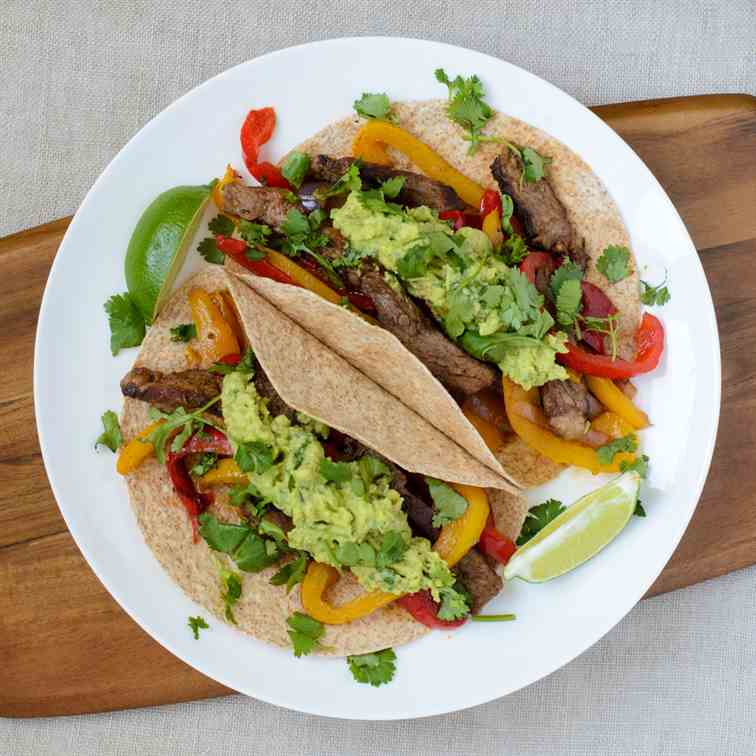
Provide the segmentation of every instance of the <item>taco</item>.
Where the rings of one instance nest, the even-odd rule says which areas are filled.
[[[619,469],[596,458],[595,450],[629,431],[617,409],[631,403],[635,390],[628,378],[656,367],[664,340],[660,323],[650,315],[642,316],[637,266],[620,213],[598,177],[577,154],[542,131],[504,114],[493,114],[486,126],[490,139],[473,154],[448,118],[446,101],[392,103],[391,122],[348,118],[326,127],[290,153],[281,165],[296,187],[247,186],[231,173],[219,188],[219,207],[237,221],[238,237],[217,239],[231,270],[250,287],[344,359],[465,448],[478,460],[527,487],[548,481],[570,463],[599,472]]]
[[[224,269],[208,265],[174,295],[151,326],[134,365],[120,383],[125,399],[120,425],[126,442],[119,455],[118,470],[126,476],[131,503],[145,540],[166,571],[190,597],[218,617],[261,640],[307,653],[360,654],[405,643],[427,632],[430,626],[456,626],[499,592],[503,583],[494,568],[496,543],[516,538],[525,509],[524,500],[501,475],[495,473],[333,352]],[[455,521],[458,538],[462,521],[476,515],[465,551],[442,529]],[[480,486],[498,486],[498,497],[489,504],[482,489],[463,484],[456,489],[441,481],[459,478]],[[349,435],[355,412],[360,413],[363,430]],[[306,632],[313,622],[323,621],[311,643]],[[302,592],[306,581],[321,588],[310,588],[310,603]],[[399,597],[415,593],[416,606]],[[383,452],[406,463],[402,468]],[[478,544],[487,538],[488,553]]]

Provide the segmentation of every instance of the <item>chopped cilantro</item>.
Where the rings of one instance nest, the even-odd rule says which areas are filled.
[[[246,572],[258,572],[274,563],[280,556],[280,552],[275,542],[263,538],[247,524],[226,523],[218,520],[213,516],[206,512],[199,516],[200,525],[199,532],[211,549],[228,555],[233,559],[239,569]]]
[[[254,353],[252,349],[247,349],[238,364],[234,365],[229,363],[219,362],[214,363],[209,369],[212,372],[224,375],[235,372],[254,374]]]
[[[326,457],[320,461],[320,473],[325,480],[333,482],[345,482],[351,480],[352,476],[352,471],[349,463],[341,462],[334,462]]]
[[[359,172],[360,161],[358,159],[353,162],[345,173],[328,189],[318,195],[318,198],[324,199],[353,191],[361,191],[362,187],[362,182]]]
[[[239,224],[238,232],[241,238],[251,246],[262,245],[266,244],[268,237],[272,234],[272,229],[266,225],[243,220]]]
[[[481,80],[475,75],[465,78],[459,75],[451,81],[443,69],[435,69],[435,77],[437,81],[447,86],[449,94],[449,101],[447,107],[447,114],[450,119],[469,132],[470,147],[467,154],[473,154],[478,148],[481,141],[489,141],[494,138],[481,136],[481,131],[493,115],[493,111],[484,100],[485,92]]]
[[[448,485],[434,478],[425,477],[434,505],[434,512],[432,523],[434,527],[441,527],[461,517],[467,509],[467,500]]]
[[[442,620],[449,621],[464,618],[470,613],[469,600],[463,593],[459,592],[453,588],[443,588],[440,593],[441,601],[438,612],[438,618]]]
[[[235,227],[235,222],[225,215],[218,214],[209,222],[208,227],[209,231],[214,235],[229,236],[233,234]]]
[[[391,111],[391,107],[389,97],[384,93],[363,93],[361,98],[354,101],[353,106],[357,114],[363,118],[396,121],[395,117]]]
[[[573,279],[567,279],[561,285],[558,291],[556,298],[557,320],[560,325],[567,326],[571,325],[577,317],[581,307],[582,295],[581,284],[579,280]]]
[[[633,471],[638,473],[642,479],[647,478],[649,469],[649,457],[645,454],[632,462],[622,461],[620,464],[620,472]]]
[[[198,460],[191,469],[190,472],[194,477],[201,477],[214,467],[218,458],[217,454],[210,452],[202,454]]]
[[[398,196],[402,189],[406,180],[405,177],[400,175],[401,176],[393,176],[382,183],[380,188],[384,196],[390,199],[394,199]]]
[[[191,617],[191,615],[188,619],[188,626],[193,634],[195,640],[199,640],[199,633],[200,629],[208,629],[209,626],[205,620],[201,616]]]
[[[644,281],[640,282],[642,287],[641,296],[642,303],[649,306],[662,306],[670,301],[671,295],[667,286],[667,278],[665,274],[665,280],[657,286],[653,286]]]
[[[551,158],[542,156],[533,149],[529,147],[521,148],[511,143],[507,143],[508,148],[520,159],[522,166],[522,171],[520,179],[520,185],[524,182],[530,183],[534,183],[544,178],[546,166],[552,162]]]
[[[550,280],[550,284],[551,292],[556,300],[561,287],[566,281],[571,280],[582,281],[583,273],[581,269],[577,264],[570,260],[565,260],[553,273]]]
[[[432,256],[431,250],[427,247],[419,245],[411,248],[397,261],[397,272],[402,279],[412,279],[419,278],[425,275]]]
[[[401,560],[408,547],[407,543],[402,535],[399,531],[392,530],[384,533],[382,539],[380,547],[375,558],[375,565],[378,569],[382,569]]]
[[[111,296],[103,306],[108,316],[109,327],[111,332],[110,343],[111,352],[115,357],[121,349],[140,345],[144,339],[146,328],[145,320],[129,293]]]
[[[185,324],[180,324],[170,329],[171,339],[172,342],[188,342],[197,337],[196,326],[192,323],[183,323]]]
[[[387,464],[377,457],[370,455],[365,455],[359,459],[358,465],[361,476],[366,488],[370,486],[376,478],[382,475],[390,475],[390,470]]]
[[[288,634],[291,640],[295,657],[299,657],[310,654],[319,644],[319,640],[323,635],[325,631],[323,624],[304,613],[296,612],[287,619],[287,623],[289,627]]]
[[[241,471],[262,474],[272,467],[274,460],[274,452],[273,447],[260,441],[238,443],[235,459]]]
[[[214,559],[215,563],[218,570],[221,587],[221,597],[225,607],[224,617],[230,622],[237,624],[233,613],[233,607],[238,601],[241,596],[242,591],[241,576],[237,573],[228,569],[222,564],[220,560]]]
[[[214,237],[207,237],[199,243],[197,250],[202,257],[210,264],[224,264],[225,255],[218,249],[216,241]]]
[[[629,434],[620,438],[614,440],[596,449],[597,458],[600,464],[607,465],[612,464],[616,455],[620,453],[632,453],[636,451],[638,446],[637,437],[633,434]]]
[[[100,435],[95,442],[95,447],[101,445],[105,446],[114,452],[123,444],[123,438],[118,419],[116,413],[110,410],[106,410],[101,417],[104,430]]]
[[[364,543],[347,542],[338,545],[335,550],[334,555],[341,564],[348,567],[360,564],[361,565],[375,566],[376,556],[375,550],[370,544]]]
[[[296,151],[292,151],[283,163],[281,170],[282,175],[289,183],[298,188],[300,187],[310,167],[311,160],[308,154]]]
[[[607,279],[611,283],[615,283],[627,277],[630,273],[628,265],[630,257],[630,252],[627,247],[615,245],[609,245],[604,250],[601,256],[596,263],[597,268]]]
[[[286,585],[287,593],[297,584],[302,582],[308,565],[308,555],[304,552],[300,552],[297,557],[283,565],[270,579],[270,583],[274,585]]]
[[[548,499],[548,500],[529,509],[520,533],[516,541],[518,547],[523,545],[544,528],[549,523],[567,509],[559,501],[554,499]]]
[[[507,614],[476,615],[474,615],[469,618],[473,621],[480,622],[507,622],[516,620],[516,615],[512,613]]]
[[[347,657],[348,666],[355,680],[360,683],[364,683],[376,687],[388,683],[393,679],[396,669],[396,655],[391,647],[380,651],[359,655],[352,655]]]
[[[167,441],[172,438],[171,443],[171,450],[175,452],[179,450],[183,444],[191,435],[195,431],[207,425],[217,427],[214,423],[204,418],[203,413],[211,406],[221,400],[218,395],[196,411],[188,414],[184,407],[179,407],[171,413],[165,413],[154,407],[150,408],[149,415],[152,420],[162,419],[164,422],[157,426],[144,440],[153,445],[157,459],[161,464],[165,463],[165,446]],[[180,429],[177,435],[173,436],[176,429]]]
[[[510,266],[517,266],[529,253],[525,240],[517,234],[513,233],[502,243],[502,252],[504,255],[506,263]]]

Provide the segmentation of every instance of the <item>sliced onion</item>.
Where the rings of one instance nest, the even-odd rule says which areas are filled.
[[[545,429],[551,429],[547,418],[541,408],[527,402],[521,401],[515,401],[512,406],[512,411],[516,414]]]

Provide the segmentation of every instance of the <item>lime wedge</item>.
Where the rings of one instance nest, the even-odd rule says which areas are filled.
[[[562,575],[590,559],[607,545],[620,533],[632,516],[636,505],[641,478],[636,471],[628,471],[600,488],[584,496],[553,520],[514,554],[504,569],[504,578],[509,579],[518,577],[529,582],[541,583]]]
[[[125,274],[128,290],[147,323],[151,323],[161,308],[184,261],[189,243],[194,235],[210,195],[210,186],[178,186],[163,192],[148,206],[137,223],[128,246],[125,262]]]

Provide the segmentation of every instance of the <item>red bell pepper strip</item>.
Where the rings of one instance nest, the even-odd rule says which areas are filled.
[[[275,280],[279,282],[291,285],[296,285],[294,281],[285,273],[264,259],[258,260],[250,260],[246,255],[249,246],[243,240],[239,240],[219,235],[216,238],[216,244],[219,250],[233,259],[239,264],[257,275]]]
[[[188,439],[182,448],[178,455],[183,456],[193,453],[214,453],[220,455],[229,456],[233,456],[233,450],[230,442],[225,433],[215,428],[209,426],[204,428],[201,434],[195,434]]]
[[[509,538],[500,533],[496,528],[491,517],[488,522],[482,533],[477,547],[485,554],[491,557],[503,565],[507,563],[516,550],[516,544]]]
[[[238,353],[233,354],[229,354],[222,357],[217,362],[234,366],[239,364],[241,360],[242,355]]]
[[[241,128],[240,139],[243,157],[248,170],[259,182],[265,185],[291,189],[290,185],[283,177],[277,167],[268,162],[258,162],[258,156],[260,147],[269,141],[273,133],[276,122],[275,110],[271,106],[256,110],[250,110]]]
[[[214,496],[210,493],[201,493],[196,490],[194,483],[186,469],[183,457],[186,455],[182,452],[169,454],[166,462],[166,466],[174,488],[186,510],[192,526],[192,538],[195,544],[198,540],[198,516],[212,504]]]
[[[410,613],[414,619],[429,628],[434,629],[449,629],[459,627],[467,621],[466,617],[456,620],[443,620],[438,618],[439,605],[433,599],[429,590],[422,590],[415,593],[405,595],[399,598],[396,603]]]
[[[480,202],[480,213],[483,218],[490,213],[496,211],[501,215],[502,208],[501,195],[496,190],[486,189]]]
[[[531,284],[535,285],[536,279],[536,274],[539,269],[545,268],[550,276],[556,268],[557,264],[552,255],[546,252],[540,252],[532,251],[520,262],[520,271],[527,277]]]
[[[657,367],[664,349],[664,330],[660,321],[649,313],[645,313],[636,334],[637,357],[631,362],[619,359],[613,360],[608,356],[589,353],[577,345],[567,343],[568,352],[557,356],[557,361],[580,373],[613,379],[627,379],[639,374],[650,372]]]
[[[466,225],[466,221],[464,213],[458,210],[450,210],[446,211],[439,212],[439,219],[452,221],[452,227],[454,231],[458,230]]]

